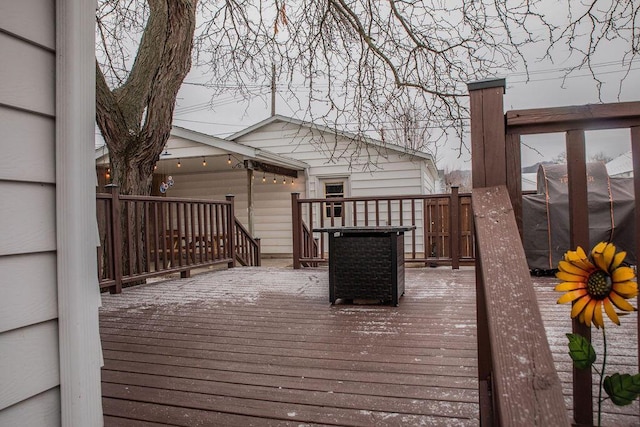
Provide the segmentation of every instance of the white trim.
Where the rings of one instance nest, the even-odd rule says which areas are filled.
[[[98,321],[99,289],[97,281],[96,246],[95,236],[96,227],[94,147],[88,142],[94,140],[95,124],[95,48],[94,44],[95,2],[87,0],[57,0],[56,5],[56,176],[57,265],[59,332],[61,426],[103,426],[100,373],[101,357]]]

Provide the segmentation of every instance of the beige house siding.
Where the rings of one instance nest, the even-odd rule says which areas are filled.
[[[0,158],[0,190],[4,199],[0,206],[0,273],[0,286],[3,296],[0,300],[0,412],[0,425],[60,425],[60,418],[57,286],[56,275],[55,116],[55,1],[3,2],[0,8],[0,50],[4,57],[0,71],[0,135],[3,154]]]
[[[64,215],[78,213],[67,201],[74,200],[88,206],[95,205],[88,192],[70,191],[68,183],[78,182],[86,188],[87,178],[76,173],[79,167],[91,171],[77,162],[64,163],[71,157],[59,150],[62,146],[75,154],[93,135],[94,120],[90,106],[95,104],[92,87],[73,73],[79,70],[93,80],[94,54],[93,36],[95,4],[84,0],[24,0],[0,2],[0,51],[3,57],[0,69],[0,138],[0,191],[3,195],[0,214],[0,292],[0,426],[40,426],[103,425],[100,401],[97,307],[98,298],[77,298],[76,285],[91,286],[90,276],[95,280],[94,296],[98,294],[95,270],[95,244],[93,248],[93,273],[75,270],[72,263],[78,260],[88,266],[91,256],[73,258],[61,255],[68,248],[74,247],[86,254],[88,249],[78,242],[87,241],[88,227],[82,228],[77,219],[61,220]],[[88,307],[97,321],[73,326],[76,312],[81,318],[84,312],[76,307]],[[76,303],[70,305],[61,289],[68,289]],[[81,356],[74,347],[82,341],[87,352]],[[84,58],[77,55],[78,47],[89,53]],[[95,228],[95,207],[92,219],[85,215],[85,224],[92,220]],[[86,161],[90,161],[92,152],[89,146]],[[84,369],[86,360],[92,369]],[[88,379],[94,380],[87,388]]]

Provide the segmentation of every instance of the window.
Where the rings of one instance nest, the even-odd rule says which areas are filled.
[[[344,198],[344,182],[327,182],[324,184],[325,190],[325,199],[338,198]],[[325,208],[325,214],[327,218],[337,218],[342,216],[343,210],[342,202],[332,203],[327,202]]]

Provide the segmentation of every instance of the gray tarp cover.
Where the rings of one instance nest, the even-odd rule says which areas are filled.
[[[554,270],[566,251],[576,249],[570,247],[569,232],[568,190],[566,165],[541,165],[538,170],[537,179],[537,194],[523,196],[523,241],[529,267],[533,270]],[[627,262],[635,265],[636,257],[633,251],[634,245],[633,237],[635,232],[634,215],[633,178],[610,178],[603,163],[588,163],[587,167],[588,183],[589,232],[590,248],[582,248],[588,252],[598,241],[611,241],[621,250],[627,251]]]

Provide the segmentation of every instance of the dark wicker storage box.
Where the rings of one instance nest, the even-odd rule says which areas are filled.
[[[400,298],[404,293],[404,232],[412,228],[406,227],[346,227],[338,230],[332,229],[321,229],[329,232],[329,272],[330,300],[332,304],[338,299],[353,299],[376,300],[383,302],[389,302],[397,306]]]

